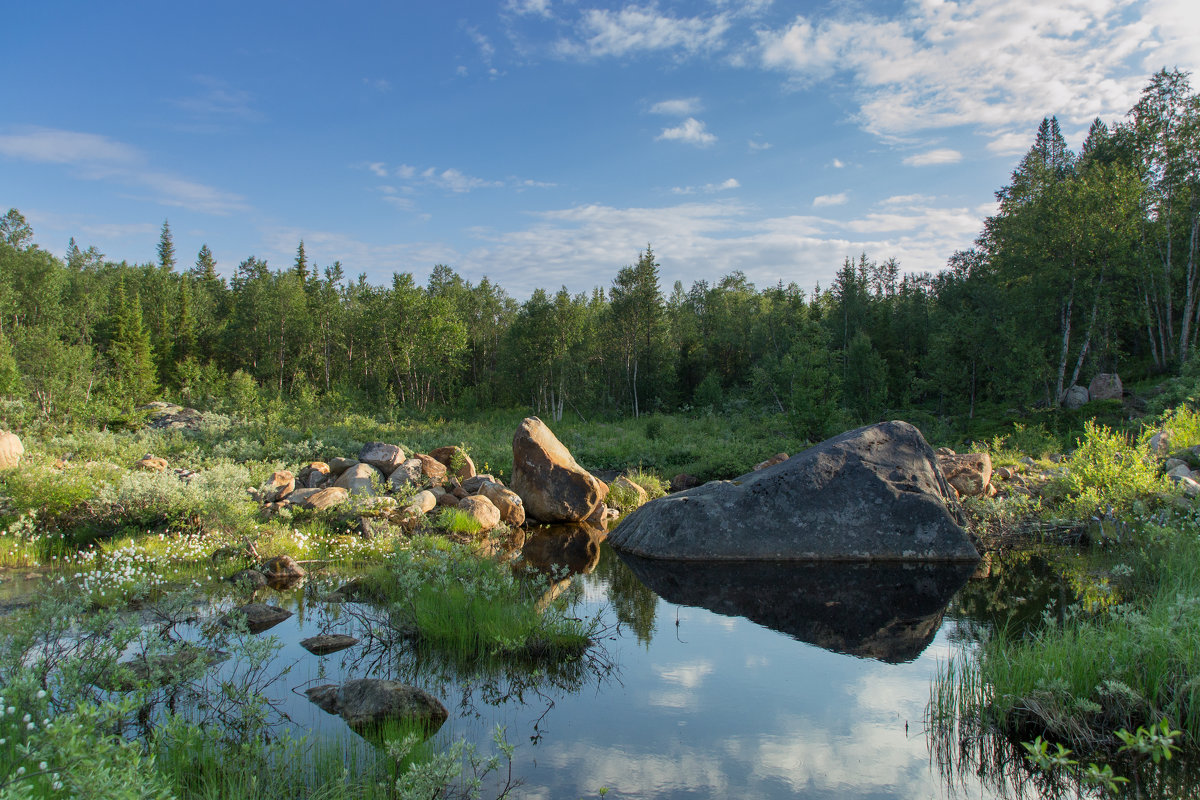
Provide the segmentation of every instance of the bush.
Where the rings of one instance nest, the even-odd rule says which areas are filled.
[[[1057,489],[1063,494],[1062,507],[1073,519],[1087,520],[1097,515],[1127,516],[1139,501],[1143,502],[1169,490],[1169,484],[1159,472],[1157,464],[1150,456],[1145,444],[1134,445],[1129,438],[1088,420],[1085,424],[1085,433],[1057,481]]]

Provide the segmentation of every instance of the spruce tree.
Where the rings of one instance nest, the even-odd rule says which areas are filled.
[[[112,346],[112,356],[118,388],[123,399],[129,403],[136,404],[147,401],[157,393],[158,388],[156,376],[154,355],[149,333],[144,324],[140,301],[135,291],[131,299],[125,291],[124,278],[118,283],[116,316]]]
[[[174,269],[176,265],[175,248],[174,249],[173,239],[169,225],[169,221],[164,220],[161,230],[160,237],[160,241],[157,248],[159,267],[164,271],[170,271]]]

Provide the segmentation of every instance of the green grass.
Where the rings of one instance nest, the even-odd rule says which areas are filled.
[[[416,537],[406,549],[398,551],[386,565],[370,572],[365,579],[369,591],[388,602],[394,628],[413,632],[423,645],[444,650],[466,660],[500,656],[540,659],[571,658],[581,655],[591,643],[593,622],[567,617],[557,605],[540,603],[546,587],[534,581],[519,580],[508,566],[476,555],[470,548],[439,537]]]
[[[435,527],[448,533],[466,536],[473,536],[482,532],[483,528],[481,523],[471,514],[463,510],[452,507],[443,507],[434,514],[433,523]]]

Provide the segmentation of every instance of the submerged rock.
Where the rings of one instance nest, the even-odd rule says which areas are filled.
[[[578,522],[589,518],[607,495],[607,486],[581,467],[568,450],[538,417],[530,417],[522,421],[513,438],[513,468],[510,488],[521,498],[527,516],[546,523],[561,522]]]
[[[357,638],[344,634],[321,634],[303,639],[299,644],[315,655],[324,655],[340,651],[350,647],[360,642]]]
[[[629,515],[608,538],[615,549],[650,558],[689,560],[904,560],[977,561],[979,556],[966,532],[958,524],[949,489],[934,460],[933,452],[916,427],[896,420],[853,430],[817,445],[773,467],[651,501]]]
[[[406,722],[421,725],[429,734],[437,730],[448,717],[448,712],[442,703],[424,690],[391,680],[363,678],[348,681],[340,686],[330,684],[309,688],[305,693],[313,703],[329,713],[340,715],[352,728],[359,730],[387,722]]]
[[[705,608],[720,615],[741,617],[831,651],[895,664],[915,660],[930,644],[940,626],[946,605],[974,572],[974,564],[848,563],[683,562],[645,559],[618,552],[619,556],[643,583],[668,602]]]
[[[244,620],[248,631],[253,634],[262,632],[291,617],[293,613],[276,606],[258,602],[247,604],[234,609],[223,617],[221,622],[227,626],[234,627],[240,620]]]

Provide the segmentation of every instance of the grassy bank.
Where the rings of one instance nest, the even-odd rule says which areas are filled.
[[[1029,742],[1041,737],[1090,759],[1113,759],[1118,769],[1144,785],[1146,758],[1127,745],[1128,732],[1161,730],[1162,723],[1180,731],[1174,742],[1192,748],[1200,739],[1200,520],[1195,501],[1165,477],[1162,459],[1148,450],[1148,438],[1160,429],[1168,432],[1175,455],[1200,442],[1200,416],[1184,406],[1127,435],[1090,422],[1067,461],[1055,466],[1052,479],[1034,496],[1009,496],[972,504],[981,520],[1003,520],[1005,527],[1024,526],[1027,531],[1065,530],[1084,543],[1070,547],[1082,554],[1069,577],[1077,600],[1066,607],[1049,606],[1036,624],[1000,625],[986,634],[975,652],[964,651],[948,662],[932,688],[928,716],[935,738],[955,734],[982,741],[993,735]],[[1040,766],[1070,773],[1086,784],[1089,774],[1065,756],[1057,766],[1041,757]],[[1032,533],[1024,546],[1046,545],[1044,538]]]

